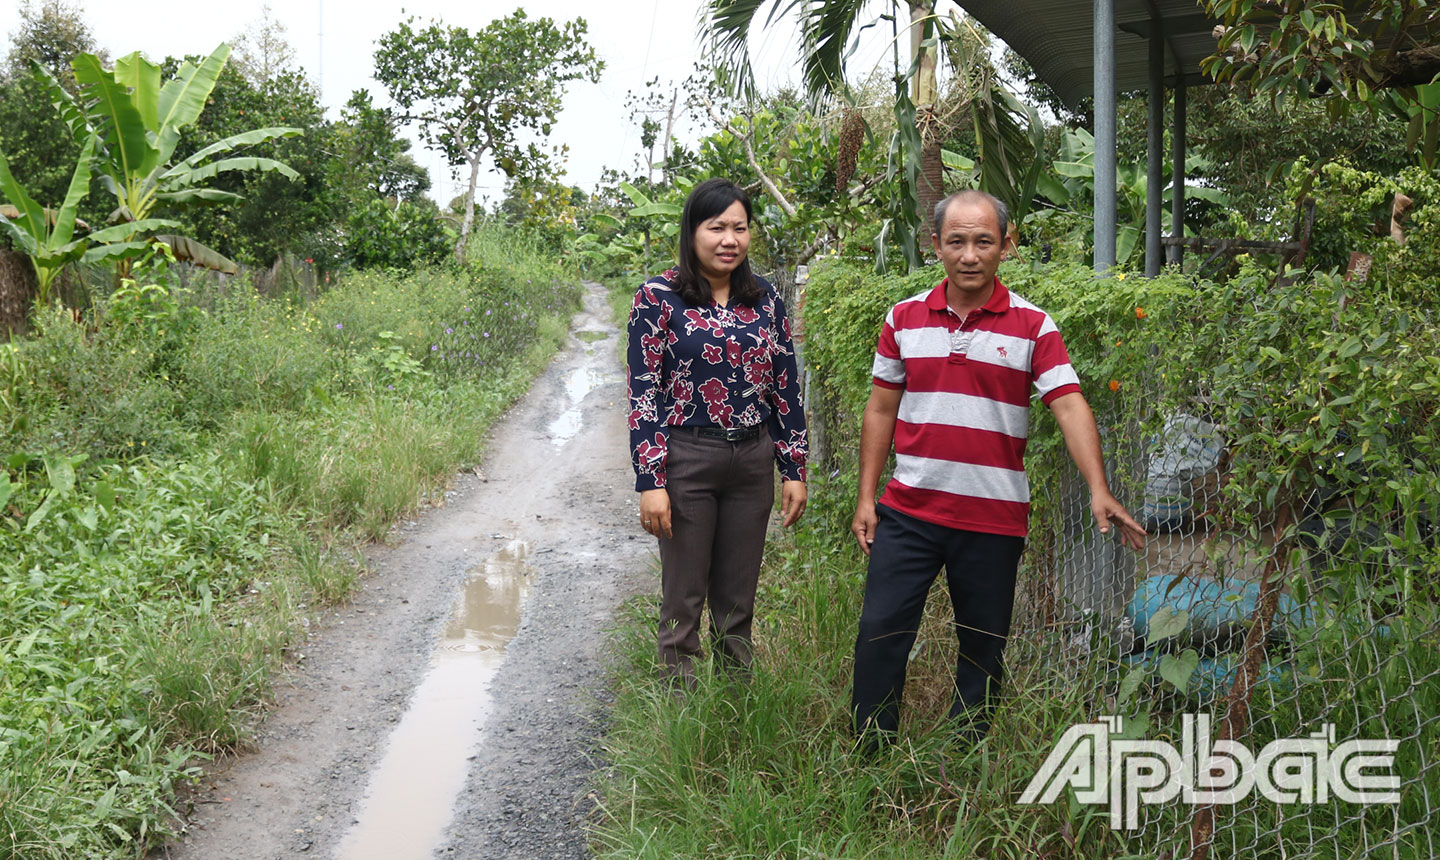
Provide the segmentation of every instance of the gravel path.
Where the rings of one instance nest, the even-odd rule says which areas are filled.
[[[573,319],[571,341],[493,433],[478,473],[458,475],[443,504],[396,528],[390,545],[369,552],[372,571],[353,600],[313,625],[297,669],[278,692],[278,704],[258,731],[256,750],[219,767],[196,794],[185,840],[157,854],[178,860],[259,860],[296,857],[365,858],[585,858],[584,821],[594,807],[586,793],[594,765],[591,754],[604,723],[605,635],[625,599],[655,587],[653,544],[638,530],[633,479],[626,456],[623,372],[617,363],[617,333],[598,285],[587,285],[584,310]],[[442,766],[422,765],[401,739],[406,735],[432,747]],[[485,631],[459,630],[466,614],[483,616]],[[455,660],[452,652],[479,654],[480,661]],[[467,668],[454,676],[439,674],[463,663]]]

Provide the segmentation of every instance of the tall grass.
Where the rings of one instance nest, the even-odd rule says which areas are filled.
[[[239,291],[199,302],[165,283],[124,286],[78,319],[60,311],[38,314],[36,337],[0,346],[0,859],[140,856],[174,826],[173,792],[213,754],[242,744],[270,698],[270,683],[310,606],[344,600],[362,575],[355,544],[385,537],[392,522],[442,490],[450,474],[480,458],[484,433],[561,344],[579,291],[562,267],[486,226],[478,256],[465,268],[351,275],[315,301],[268,300]]]
[[[1082,660],[1067,669],[1072,682],[1057,682],[1055,670],[1036,659],[1054,644],[1013,641],[1007,656],[1007,693],[988,738],[976,747],[960,739],[946,719],[952,690],[954,645],[948,595],[937,580],[910,666],[900,742],[872,756],[856,751],[849,723],[851,665],[865,563],[846,528],[853,508],[853,489],[818,480],[812,488],[812,505],[793,539],[772,537],[757,601],[757,667],[749,684],[736,683],[705,668],[697,692],[678,698],[658,680],[654,647],[655,600],[637,600],[616,636],[618,696],[604,750],[608,765],[601,779],[603,811],[592,838],[600,857],[768,858],[773,857],[974,858],[1090,857],[1117,848],[1103,816],[1084,809],[1066,815],[1052,808],[1016,808],[1015,801],[1065,728],[1086,718],[1093,666]]]

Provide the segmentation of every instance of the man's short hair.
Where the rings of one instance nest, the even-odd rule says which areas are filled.
[[[938,202],[934,208],[932,226],[933,232],[938,238],[940,234],[945,214],[952,202],[963,200],[982,200],[989,203],[995,211],[1000,232],[1000,241],[1004,241],[1008,234],[1009,222],[1008,206],[996,196],[987,192],[973,189],[967,189],[952,193]]]

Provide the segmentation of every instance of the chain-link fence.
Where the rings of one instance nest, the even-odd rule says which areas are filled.
[[[1149,371],[1157,385],[1133,379],[1091,398],[1102,433],[1112,489],[1148,531],[1147,548],[1138,554],[1099,534],[1088,507],[1089,493],[1061,444],[1032,444],[1027,463],[1034,506],[1008,658],[1020,682],[1037,690],[1007,689],[1010,697],[1081,691],[1090,725],[1062,738],[1034,784],[1042,801],[1069,803],[1080,821],[1102,818],[1129,855],[1147,857],[1440,858],[1440,579],[1436,534],[1439,491],[1432,464],[1412,452],[1407,466],[1367,468],[1371,442],[1340,434],[1280,477],[1246,462],[1237,435],[1258,430],[1227,425],[1214,407],[1215,385],[1158,386],[1164,366]],[[853,476],[861,417],[820,380],[812,364],[807,386],[818,470]],[[1428,450],[1440,418],[1422,413],[1379,417],[1396,450]],[[1329,401],[1357,411],[1356,428],[1369,406],[1332,390]],[[1270,493],[1238,493],[1233,481],[1271,482]],[[1038,404],[1032,409],[1032,429],[1050,418]],[[1297,432],[1283,444],[1310,445],[1311,434]],[[1321,408],[1301,424],[1327,420]]]
[[[1147,549],[1137,555],[1098,535],[1089,511],[1087,489],[1059,450],[1029,464],[1037,500],[1023,589],[1045,599],[1030,602],[1018,635],[1044,628],[1066,653],[1054,654],[1056,671],[1095,685],[1094,716],[1125,716],[1105,730],[1111,769],[1106,785],[1109,814],[1135,848],[1181,857],[1440,857],[1435,817],[1440,796],[1440,631],[1434,606],[1433,521],[1418,520],[1415,534],[1395,534],[1395,510],[1356,509],[1346,486],[1300,475],[1293,504],[1283,504],[1238,523],[1225,487],[1231,464],[1224,431],[1202,414],[1173,410],[1158,414],[1140,391],[1100,411],[1113,485],[1148,531]],[[1180,755],[1163,762],[1167,747],[1116,744],[1126,739],[1159,741]]]

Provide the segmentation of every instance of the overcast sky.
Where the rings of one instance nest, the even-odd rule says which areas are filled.
[[[588,22],[588,40],[606,65],[599,84],[572,82],[553,139],[569,145],[566,181],[591,189],[605,166],[630,171],[640,155],[639,131],[625,106],[626,91],[643,89],[645,82],[656,77],[678,85],[690,72],[696,57],[696,29],[701,0],[636,0],[615,5],[580,0],[279,0],[270,3],[272,16],[283,24],[299,63],[321,87],[323,101],[334,117],[354,89],[367,88],[384,104],[384,89],[371,77],[376,39],[410,15],[476,30],[522,6],[530,16],[567,21],[581,16]],[[205,54],[261,21],[264,0],[234,0],[198,3],[193,0],[72,0],[82,11],[98,43],[116,57],[138,50],[157,61],[168,55]],[[766,90],[795,79],[793,31],[787,26],[758,34],[751,49],[758,53],[757,71]],[[444,204],[462,189],[439,158],[417,146],[411,151],[430,171],[434,185],[431,195]],[[22,0],[0,0],[0,27],[8,38],[17,27]],[[497,201],[503,192],[503,174],[482,174],[480,195]],[[694,124],[680,131],[682,138],[693,139]]]

